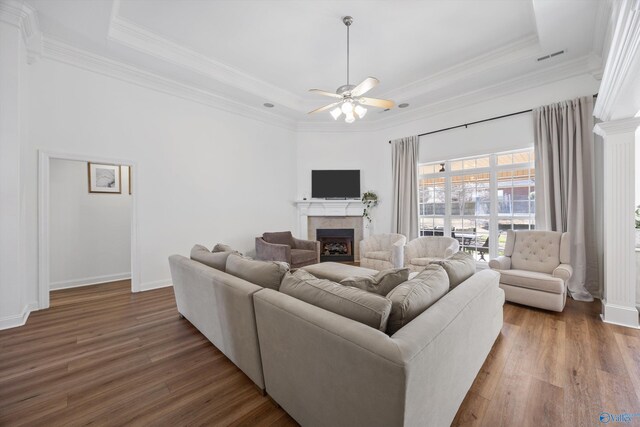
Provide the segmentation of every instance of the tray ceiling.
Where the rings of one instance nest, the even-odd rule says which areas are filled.
[[[382,114],[368,114],[364,121],[374,121],[427,107],[489,87],[495,87],[529,76],[535,85],[536,77],[544,74],[546,81],[563,79],[579,73],[599,74],[610,6],[607,0],[482,0],[380,1],[220,0],[27,0],[36,10],[44,39],[131,66],[180,83],[236,104],[258,109],[267,101],[276,105],[268,112],[294,122],[331,121],[328,115],[307,116],[306,112],[325,103],[325,99],[306,93],[311,87],[332,90],[345,83],[345,30],[340,17],[349,14],[355,18],[351,31],[351,80],[356,82],[373,75],[382,81],[369,95],[411,104],[410,108]],[[563,49],[566,53],[542,62],[536,58]]]

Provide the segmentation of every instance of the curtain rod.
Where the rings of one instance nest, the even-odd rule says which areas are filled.
[[[524,110],[517,112],[512,113],[498,116],[481,120],[476,121],[454,126],[449,127],[436,130],[419,134],[418,137],[420,137],[433,134],[463,127],[467,128],[468,126],[476,124],[495,120],[513,116],[531,112],[534,110],[529,108],[528,110]],[[598,94],[594,94],[593,97],[594,99],[597,98]],[[393,141],[388,141],[389,145]]]

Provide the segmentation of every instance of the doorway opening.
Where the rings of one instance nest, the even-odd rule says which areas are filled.
[[[39,171],[39,309],[49,308],[49,291],[126,280],[131,280],[131,292],[139,291],[136,245],[136,191],[135,166],[132,161],[66,154],[40,152]]]

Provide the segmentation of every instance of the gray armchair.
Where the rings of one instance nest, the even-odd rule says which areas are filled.
[[[256,258],[260,260],[281,261],[289,263],[291,268],[297,268],[308,265],[315,264],[320,262],[320,242],[316,241],[303,240],[294,238],[289,230],[285,232],[268,232],[255,239]]]

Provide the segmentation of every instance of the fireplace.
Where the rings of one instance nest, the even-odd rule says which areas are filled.
[[[320,243],[320,262],[335,261],[339,262],[344,261],[354,261],[354,229],[316,229],[316,238]]]

